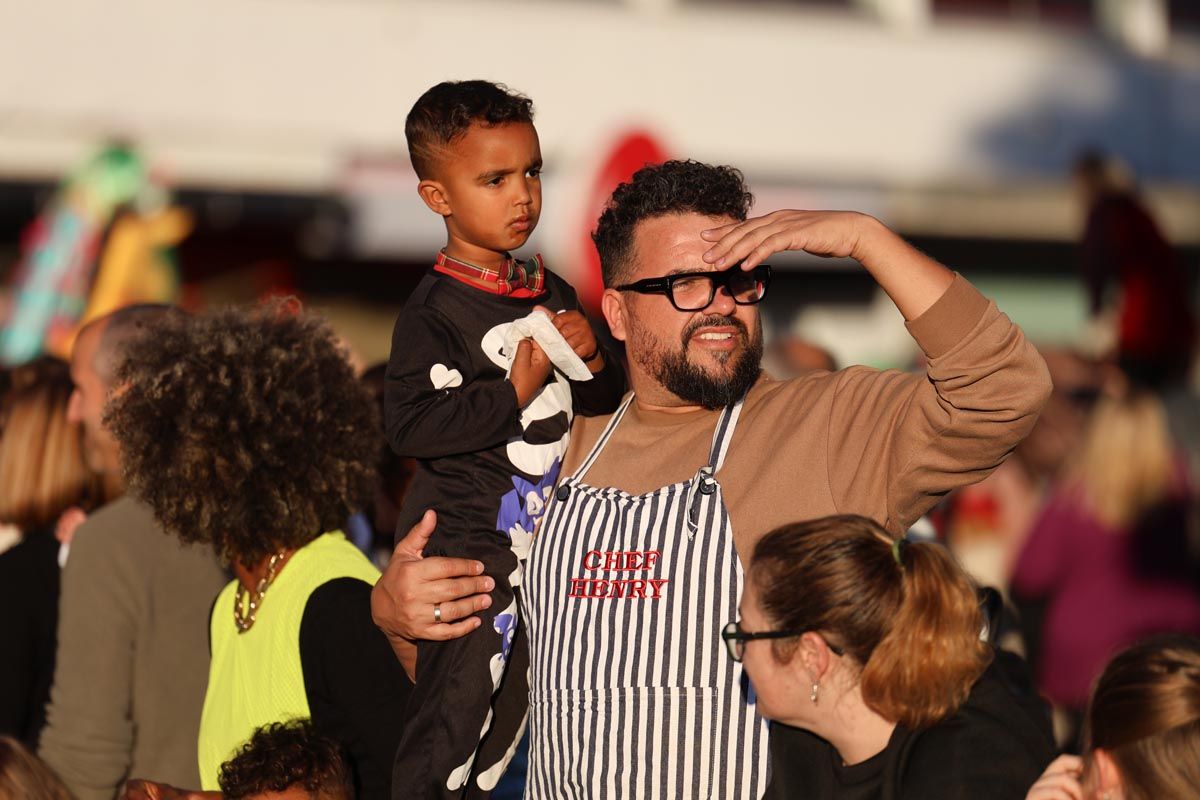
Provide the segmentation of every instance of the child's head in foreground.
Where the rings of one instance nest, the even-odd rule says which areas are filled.
[[[418,190],[426,204],[445,219],[448,234],[447,255],[474,263],[491,261],[525,244],[540,218],[542,157],[537,133],[533,125],[533,101],[501,85],[481,80],[441,82],[424,93],[409,112],[405,128],[410,156],[420,182]]]
[[[1163,635],[1131,647],[1113,658],[1096,683],[1084,723],[1084,786],[1102,796],[1122,797],[1126,800],[1167,800],[1195,797],[1200,783],[1200,640],[1190,636]]]
[[[259,728],[235,756],[221,767],[219,784],[225,800],[354,800],[354,791],[350,771],[338,743],[317,733],[308,719],[272,723]]]

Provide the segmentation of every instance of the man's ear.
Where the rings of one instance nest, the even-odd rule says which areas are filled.
[[[450,216],[452,212],[448,197],[442,184],[438,181],[426,179],[421,181],[418,185],[418,192],[425,204],[434,212],[444,217]]]
[[[609,328],[614,338],[620,341],[627,341],[625,300],[621,293],[614,289],[609,288],[604,291],[601,302],[601,307]]]

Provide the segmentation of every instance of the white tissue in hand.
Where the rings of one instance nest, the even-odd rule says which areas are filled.
[[[583,361],[573,350],[555,326],[549,316],[543,312],[535,310],[525,317],[512,322],[505,332],[502,354],[507,360],[509,373],[516,354],[518,344],[522,339],[531,338],[540,346],[555,367],[570,380],[579,381],[591,380],[593,376]]]

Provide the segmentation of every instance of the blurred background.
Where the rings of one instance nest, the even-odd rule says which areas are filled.
[[[5,4],[0,21],[0,265],[11,272],[65,177],[85,183],[87,213],[49,245],[66,258],[101,260],[117,218],[130,207],[147,217],[170,204],[188,213],[139,232],[170,252],[174,288],[189,305],[284,289],[326,307],[368,361],[385,358],[393,315],[444,234],[419,201],[403,140],[404,115],[422,90],[443,79],[479,77],[503,81],[534,98],[546,162],[544,217],[531,243],[586,294],[599,286],[588,233],[612,184],[647,160],[684,156],[743,168],[763,211],[783,207],[853,208],[870,212],[976,281],[1043,342],[1075,342],[1087,317],[1075,250],[1085,213],[1071,191],[1070,168],[1084,148],[1098,148],[1121,159],[1135,175],[1162,228],[1193,270],[1200,244],[1200,6],[1187,0],[577,0],[505,2],[350,0],[41,1]],[[854,265],[785,258],[770,308],[774,325],[816,337],[843,362],[903,365],[913,353],[891,309]],[[88,175],[86,167],[109,142],[131,148],[126,175]]]
[[[980,578],[1007,593],[1014,574],[1027,569],[1018,632],[1039,661],[1040,622],[1090,631],[1095,619],[1053,620],[1062,574],[1035,570],[1053,557],[1030,550],[1034,532],[1094,525],[1119,536],[1166,503],[1183,510],[1150,528],[1173,543],[1156,549],[1140,539],[1114,557],[1132,587],[1124,604],[1145,631],[1193,623],[1160,621],[1136,592],[1168,583],[1180,591],[1159,605],[1187,605],[1197,598],[1194,493],[1199,433],[1192,369],[1200,244],[1200,2],[1193,0],[363,0],[43,0],[0,7],[0,361],[13,366],[45,353],[66,355],[79,320],[136,300],[168,300],[194,308],[290,292],[327,314],[365,366],[386,359],[395,315],[444,238],[443,225],[420,201],[403,141],[404,115],[423,90],[444,79],[498,80],[534,98],[545,163],[543,216],[532,245],[591,302],[599,293],[598,261],[588,235],[610,190],[644,163],[677,156],[736,165],[745,172],[761,213],[783,207],[858,209],[872,214],[969,278],[1015,319],[1046,354],[1059,389],[1038,430],[993,479],[947,500],[921,529],[948,541]],[[766,303],[769,367],[780,375],[852,363],[920,370],[919,355],[894,308],[854,263],[790,256],[773,260],[778,275]],[[1091,522],[1043,521],[1050,508],[1081,486],[1096,496],[1128,498],[1114,510],[1086,503]],[[1135,560],[1147,551],[1180,569],[1165,578]],[[1063,688],[1058,698],[1068,737],[1075,696]],[[1068,668],[1090,683],[1092,663]],[[1056,552],[1088,553],[1087,541]],[[1150,411],[1138,399],[1150,384]],[[1094,584],[1120,596],[1103,576]]]

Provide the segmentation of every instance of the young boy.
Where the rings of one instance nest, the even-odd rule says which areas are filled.
[[[572,414],[608,414],[616,408],[625,389],[623,373],[598,344],[570,285],[542,267],[540,256],[521,263],[509,255],[528,241],[541,211],[541,154],[530,100],[487,81],[438,83],[417,101],[406,120],[406,136],[422,199],[446,224],[447,244],[411,297],[396,324],[386,379],[386,430],[395,452],[420,460],[397,529],[405,533],[430,507],[438,512],[437,530],[424,553],[478,559],[497,584],[480,628],[460,640],[419,642],[416,683],[394,771],[393,798],[486,797],[505,769],[523,729],[526,710],[528,650],[518,621],[516,596],[531,535],[558,476]],[[524,337],[540,324],[541,347]],[[525,319],[539,310],[548,317]]]

